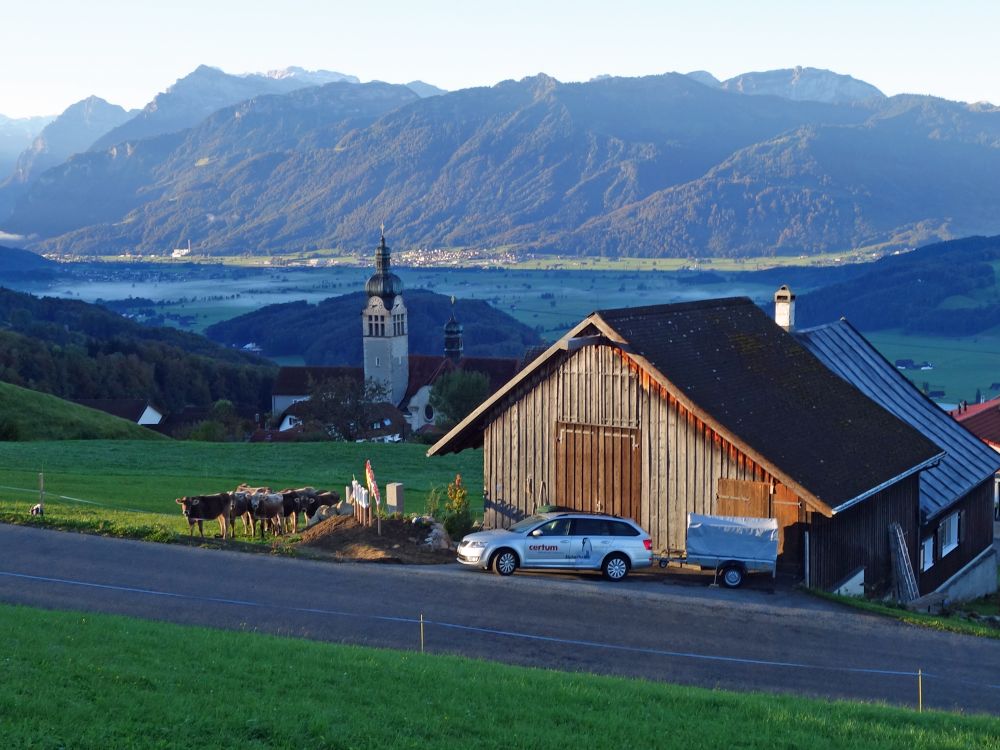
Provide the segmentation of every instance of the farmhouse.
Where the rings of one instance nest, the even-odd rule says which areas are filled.
[[[843,319],[835,323],[795,332],[798,340],[835,373],[855,386],[870,398],[929,438],[945,452],[941,461],[921,472],[919,491],[918,556],[915,561],[920,594],[943,592],[952,600],[971,599],[996,591],[996,556],[993,546],[993,513],[996,473],[1000,466],[1000,456],[921,392],[870,344],[850,323]]]
[[[584,319],[433,446],[429,456],[483,446],[486,525],[505,526],[547,503],[632,517],[651,532],[656,549],[684,550],[687,513],[775,517],[780,528],[779,565],[814,586],[834,589],[849,579],[860,580],[869,592],[883,592],[894,582],[890,531],[897,533],[900,557],[917,558],[919,473],[942,458],[943,450],[832,372],[747,297],[597,311]]]

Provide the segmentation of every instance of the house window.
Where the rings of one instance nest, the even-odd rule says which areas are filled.
[[[929,536],[922,541],[920,553],[921,555],[921,571],[927,571],[934,565],[934,536]]]
[[[959,539],[959,514],[955,513],[944,518],[938,528],[938,537],[940,557],[943,557],[958,547]]]

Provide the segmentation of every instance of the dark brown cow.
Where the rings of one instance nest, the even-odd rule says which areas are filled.
[[[204,539],[203,521],[216,519],[220,526],[221,535],[223,539],[227,538],[229,516],[232,499],[231,493],[222,492],[216,494],[177,498],[176,502],[181,505],[183,514],[187,518],[189,525],[189,536],[193,536],[193,529],[196,522],[201,536]]]
[[[235,520],[239,517],[242,521],[245,536],[251,536],[253,523],[249,499],[250,493],[240,490],[231,493],[232,499],[229,515],[229,530],[231,538],[235,536]]]
[[[292,533],[297,533],[298,513],[305,513],[307,518],[311,518],[321,503],[318,499],[320,493],[313,487],[303,487],[296,489],[287,489],[279,491],[284,501],[283,515],[287,526],[289,522]]]

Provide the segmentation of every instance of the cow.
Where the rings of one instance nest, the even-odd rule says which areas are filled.
[[[265,533],[265,521],[271,523],[275,536],[281,533],[284,505],[284,499],[280,493],[255,492],[248,497],[251,516],[252,533],[256,533],[256,521],[261,521],[261,537],[263,540]]]
[[[249,501],[250,493],[238,490],[231,493],[232,499],[229,515],[229,521],[230,537],[235,537],[235,522],[236,518],[240,518],[243,524],[244,536],[251,536],[253,523]]]
[[[176,498],[176,503],[181,504],[182,511],[189,524],[189,536],[193,536],[193,526],[197,523],[201,537],[204,538],[203,521],[215,519],[219,522],[222,539],[227,539],[229,514],[232,501],[231,493],[224,492],[210,495],[206,495]]]
[[[297,533],[298,519],[298,513],[305,513],[307,518],[311,517],[317,507],[321,504],[317,499],[319,492],[313,487],[304,487],[296,489],[286,489],[279,491],[284,500],[284,507],[283,514],[285,521],[290,523],[291,533]]]

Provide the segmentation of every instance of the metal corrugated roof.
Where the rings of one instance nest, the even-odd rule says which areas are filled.
[[[940,514],[967,493],[1000,469],[1000,456],[972,434],[921,392],[892,364],[887,360],[847,321],[842,319],[838,322],[794,332],[799,341],[836,374],[853,385],[887,410],[922,433],[946,452],[938,464],[923,471],[920,480],[920,505],[922,519],[926,521]]]

